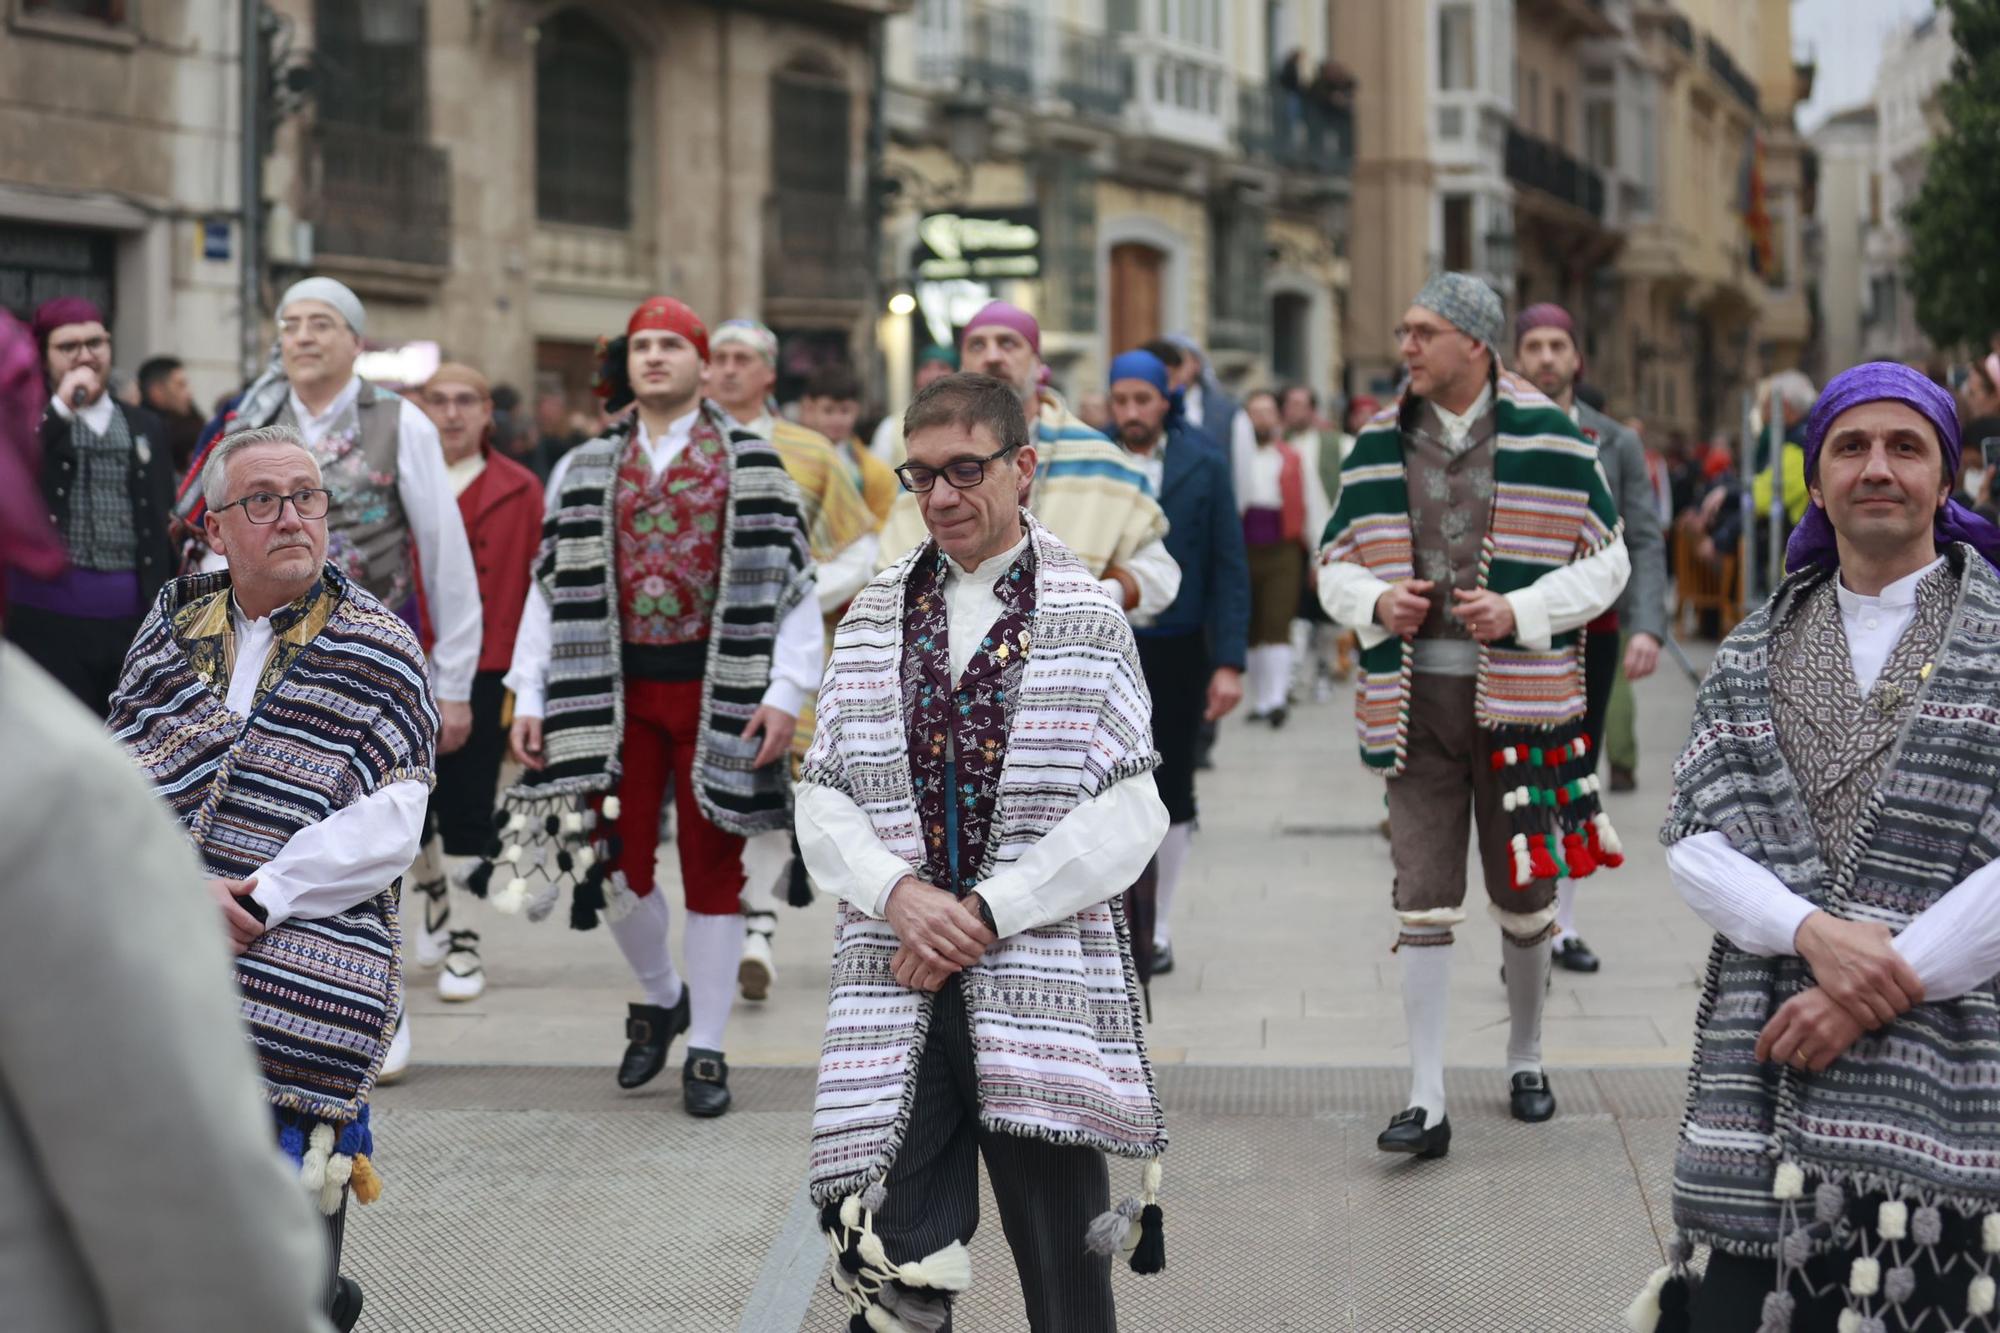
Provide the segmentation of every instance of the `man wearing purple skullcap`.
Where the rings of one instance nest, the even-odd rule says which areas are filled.
[[[1677,766],[1664,842],[1675,887],[1716,934],[1700,1009],[1690,1100],[1675,1170],[1674,1214],[1681,1241],[1634,1307],[1634,1326],[1739,1330],[1877,1326],[1893,1305],[1899,1329],[1938,1330],[1977,1324],[1996,1305],[1990,1255],[2000,1247],[2000,1136],[1991,1105],[2000,1063],[2000,809],[1994,777],[2000,737],[2000,532],[1949,499],[1961,449],[1953,399],[1921,374],[1894,363],[1868,363],[1834,378],[1814,405],[1803,442],[1811,508],[1790,541],[1787,580],[1727,639],[1699,693],[1691,739]],[[1704,1279],[1691,1277],[1694,1247],[1712,1247]]]
[[[1171,605],[1179,589],[1180,573],[1164,544],[1167,522],[1141,467],[1126,451],[1072,414],[1059,396],[1043,382],[1039,323],[1023,309],[996,299],[980,309],[966,325],[961,340],[961,367],[1003,380],[1014,388],[1034,429],[1039,466],[1021,502],[1083,562],[1130,615],[1155,616]],[[880,565],[884,569],[922,544],[926,533],[915,495],[900,494],[881,533]]]
[[[163,423],[152,412],[118,402],[107,390],[113,346],[100,309],[82,297],[59,297],[41,304],[31,321],[46,388],[39,430],[42,458],[40,489],[45,513],[53,518],[67,556],[60,569],[44,574],[16,568],[6,574],[7,636],[100,717],[104,716],[126,653],[150,600],[176,568],[167,526],[174,499],[173,458]]]

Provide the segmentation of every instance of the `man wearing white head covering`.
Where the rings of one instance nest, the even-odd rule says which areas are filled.
[[[364,379],[354,371],[366,326],[366,310],[353,291],[331,278],[310,277],[289,288],[277,306],[278,358],[238,401],[231,431],[282,423],[297,429],[322,470],[323,483],[332,493],[327,558],[413,626],[428,655],[431,683],[441,717],[437,752],[447,754],[462,746],[471,730],[471,693],[482,645],[482,611],[474,562],[436,428],[418,405]],[[384,1072],[393,1077],[408,1057],[408,1028],[402,1024]],[[197,529],[201,521],[199,487],[188,488],[181,509]],[[441,931],[443,922],[415,921],[410,933]],[[205,453],[188,474],[199,478]]]

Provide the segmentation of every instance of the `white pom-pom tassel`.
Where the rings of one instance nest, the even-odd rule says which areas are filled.
[[[1594,816],[1593,822],[1597,829],[1600,843],[1604,850],[1614,855],[1622,855],[1622,844],[1611,824],[1608,815],[1601,812]]]
[[[1772,1192],[1774,1198],[1780,1200],[1795,1200],[1803,1198],[1804,1172],[1798,1164],[1791,1162],[1781,1162],[1776,1170]]]
[[[843,1200],[839,1212],[839,1218],[843,1227],[849,1230],[858,1230],[862,1223],[862,1208],[858,1196],[851,1195]]]
[[[867,1231],[861,1235],[857,1244],[857,1250],[862,1262],[870,1268],[883,1273],[893,1272],[896,1266],[889,1261],[882,1241],[873,1231]]]
[[[577,848],[572,854],[572,862],[575,870],[579,872],[587,870],[597,859],[594,851],[587,844]]]
[[[971,1269],[969,1253],[961,1242],[954,1241],[920,1261],[901,1265],[895,1275],[908,1285],[952,1292],[963,1292],[971,1283]]]
[[[1163,1177],[1162,1163],[1156,1158],[1147,1161],[1142,1172],[1142,1202],[1149,1204],[1157,1203],[1157,1198]]]
[[[1851,1309],[1843,1309],[1836,1319],[1836,1333],[1859,1333],[1862,1326],[1862,1317],[1859,1312]]]
[[[1876,1295],[1880,1287],[1881,1272],[1879,1260],[1869,1256],[1860,1256],[1853,1261],[1847,1286],[1853,1295],[1864,1298]]]
[[[1653,1333],[1659,1322],[1661,1313],[1659,1301],[1660,1294],[1672,1271],[1670,1267],[1661,1267],[1651,1275],[1642,1289],[1634,1298],[1625,1312],[1625,1323],[1635,1333]]]
[[[523,855],[523,847],[517,843],[510,843],[505,846],[499,858],[500,862],[512,865],[519,863]]]
[[[518,811],[511,814],[505,825],[505,831],[509,833],[518,833],[526,828],[527,822],[525,815]]]
[[[509,915],[519,915],[527,906],[529,885],[525,878],[516,877],[509,880],[499,893],[493,895],[492,904],[496,910]]]
[[[1516,810],[1517,806],[1516,794],[1510,790],[1503,794],[1503,809],[1510,813]]]
[[[1989,1315],[1994,1312],[1996,1301],[1996,1285],[1993,1277],[1980,1273],[1971,1280],[1967,1293],[1967,1305],[1968,1313],[1976,1316]]]
[[[2000,1253],[2000,1213],[1989,1213],[1982,1219],[1982,1248],[1987,1253]]]
[[[561,825],[564,831],[571,833],[580,832],[583,828],[583,816],[581,812],[571,811],[563,816]]]
[[[1877,1231],[1885,1239],[1899,1241],[1907,1236],[1908,1205],[1898,1199],[1882,1202],[1878,1209]]]
[[[603,817],[607,820],[617,820],[620,816],[621,806],[619,798],[614,795],[605,798],[602,804]]]

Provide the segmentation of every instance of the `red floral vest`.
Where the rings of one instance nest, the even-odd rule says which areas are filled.
[[[703,416],[698,416],[689,442],[656,478],[636,430],[620,463],[616,487],[617,556],[616,567],[623,640],[630,644],[659,647],[707,640],[718,591],[720,556],[729,483],[726,443]]]

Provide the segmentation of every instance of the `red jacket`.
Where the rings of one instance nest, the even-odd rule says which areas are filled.
[[[483,640],[477,671],[505,672],[511,664],[514,642],[531,579],[531,568],[539,546],[544,516],[544,491],[539,479],[524,466],[488,448],[485,468],[457,499],[473,556],[482,604]]]

